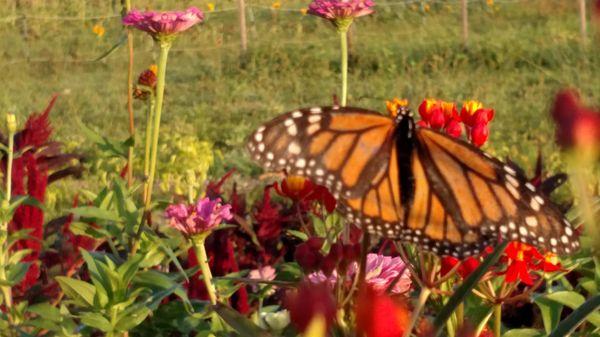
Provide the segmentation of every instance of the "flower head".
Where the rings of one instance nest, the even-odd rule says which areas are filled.
[[[403,99],[395,98],[391,101],[386,101],[386,107],[388,112],[393,119],[397,116],[398,112],[401,107],[408,107],[409,103],[407,99]]]
[[[301,332],[304,332],[314,318],[320,315],[324,318],[327,326],[331,326],[336,316],[337,304],[328,285],[322,283],[316,284],[306,281],[302,281],[296,292],[287,293],[285,298],[284,305],[290,312],[290,318],[295,327]]]
[[[92,32],[100,38],[104,36],[105,32],[105,29],[103,25],[99,23],[96,23],[92,28]]]
[[[422,127],[429,127],[438,130],[443,129],[449,135],[456,138],[462,134],[462,128],[460,124],[460,118],[455,103],[430,98],[422,101],[418,109],[421,119],[417,124]]]
[[[336,206],[336,200],[326,187],[321,185],[316,184],[301,176],[289,176],[279,184],[275,184],[276,191],[282,196],[287,197],[300,204],[305,209],[309,207],[311,203],[315,201],[320,202],[324,205],[327,211],[332,213]]]
[[[148,69],[144,70],[138,77],[138,86],[134,92],[134,98],[143,100],[147,99],[150,93],[149,90],[154,91],[156,86],[157,80],[157,65],[151,65]]]
[[[220,198],[212,201],[208,198],[202,198],[194,205],[189,205],[181,204],[171,205],[165,210],[165,215],[169,220],[169,224],[183,233],[190,236],[207,232],[222,223],[223,220],[230,220],[232,217],[231,212],[231,205],[222,205]]]
[[[151,11],[145,12],[141,12],[137,10],[132,10],[124,16],[122,21],[125,26],[132,26],[148,33],[155,39],[159,40],[166,37],[171,36],[184,31],[196,24],[204,20],[204,15],[202,11],[195,7],[191,7],[184,11],[177,11],[157,12]]]
[[[468,277],[479,265],[480,263],[478,259],[471,256],[461,261],[454,257],[450,256],[446,256],[442,258],[441,265],[441,270],[440,272],[442,277],[444,276],[453,269],[454,269],[457,264],[460,264],[456,270],[459,276],[461,276],[463,279]]]
[[[557,255],[551,252],[548,252],[544,254],[543,259],[539,261],[540,262],[536,265],[536,269],[547,273],[562,270],[562,266],[559,260]]]
[[[346,31],[354,19],[355,18],[371,14],[375,11],[371,8],[376,4],[371,0],[315,0],[308,6],[308,13],[317,16],[330,20],[340,31]]]
[[[564,148],[575,148],[587,151],[596,154],[600,151],[600,112],[591,109],[583,106],[580,101],[578,94],[573,91],[563,91],[557,94],[552,112],[552,116],[556,123],[556,140],[558,144]]]
[[[542,258],[542,256],[535,247],[516,241],[514,241],[509,243],[505,251],[507,266],[505,272],[505,281],[509,283],[520,281],[527,285],[533,285],[533,280],[529,272],[535,268],[534,261]]]
[[[410,289],[411,283],[410,274],[404,261],[399,257],[393,257],[371,253],[367,255],[366,268],[365,283],[369,285],[373,290],[382,293],[387,291],[389,287],[393,285],[391,292],[397,294],[406,292]],[[349,274],[354,274],[357,270],[359,264],[355,263],[349,267]]]
[[[393,337],[402,336],[407,325],[408,326],[411,314],[408,305],[402,301],[380,292],[368,285],[364,285],[359,292],[355,309],[356,313],[356,322],[358,334],[368,337]]]

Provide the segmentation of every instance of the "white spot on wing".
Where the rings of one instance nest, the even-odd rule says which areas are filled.
[[[537,218],[533,216],[529,216],[525,218],[525,220],[526,224],[531,227],[537,227],[538,223]]]
[[[292,117],[294,118],[298,118],[302,116],[302,112],[298,111],[294,111],[293,113],[292,111]]]
[[[312,123],[316,123],[320,121],[321,119],[321,115],[312,115],[308,117],[308,122],[312,124]]]
[[[295,124],[291,125],[287,128],[287,130],[288,134],[292,136],[296,136],[297,134],[297,128]]]
[[[294,141],[295,142],[290,143],[288,147],[288,151],[292,154],[297,155],[301,153],[301,149],[298,143]]]
[[[312,107],[311,109],[310,107],[310,112],[316,114],[323,112],[321,111],[323,110],[319,107]]]

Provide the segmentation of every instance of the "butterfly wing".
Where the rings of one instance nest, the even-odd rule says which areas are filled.
[[[307,176],[317,183],[326,185],[336,197],[350,197],[362,194],[371,184],[372,180],[386,172],[389,159],[394,123],[392,119],[371,111],[356,108],[314,107],[289,112],[277,117],[257,129],[248,140],[247,147],[253,158],[265,168],[272,171],[285,170],[290,174]]]
[[[484,247],[502,239],[515,240],[543,247],[555,253],[569,253],[579,246],[571,225],[552,202],[532,185],[515,169],[487,155],[472,145],[427,128],[419,128],[416,133],[416,149],[413,154],[412,168],[415,181],[415,197],[408,213],[403,238],[420,243],[434,252],[463,256],[477,253]]]

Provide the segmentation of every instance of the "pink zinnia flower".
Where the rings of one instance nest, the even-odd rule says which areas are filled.
[[[371,0],[315,0],[308,6],[308,13],[314,15],[330,20],[339,30],[347,30],[353,19],[359,17],[371,14],[375,11],[371,8],[376,4]]]
[[[382,293],[386,291],[394,281],[395,283],[391,290],[392,293],[397,294],[403,293],[409,290],[411,285],[410,275],[406,265],[400,257],[393,257],[371,253],[367,255],[365,282],[374,290]],[[308,274],[307,279],[313,283],[325,283],[333,287],[337,281],[339,275],[335,271],[328,277],[321,271]],[[349,266],[347,274],[349,280],[353,278],[358,269],[358,263],[354,262]]]
[[[231,209],[231,205],[226,204],[224,205],[221,204],[221,199],[211,200],[208,198],[202,198],[194,205],[177,204],[168,206],[165,212],[165,216],[170,220],[169,224],[183,233],[189,236],[206,232],[221,224],[225,220],[229,220],[232,218]]]
[[[367,255],[365,282],[373,289],[380,292],[385,292],[392,283],[396,282],[391,290],[392,293],[403,293],[409,290],[411,285],[410,274],[404,261],[399,257],[393,257],[371,253]],[[354,274],[358,268],[358,264],[354,263],[349,268],[349,274]]]
[[[191,7],[184,11],[177,11],[157,12],[151,11],[145,12],[141,12],[137,10],[132,10],[123,17],[122,21],[124,25],[134,27],[150,34],[153,38],[157,39],[163,36],[170,36],[184,31],[196,24],[204,20],[204,15],[202,11],[195,7]]]

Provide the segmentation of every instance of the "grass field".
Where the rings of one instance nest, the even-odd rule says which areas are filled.
[[[553,141],[553,126],[548,116],[549,107],[557,90],[564,87],[577,87],[588,104],[600,102],[600,43],[594,26],[590,25],[590,40],[586,47],[581,43],[577,7],[573,0],[543,0],[497,1],[491,7],[484,0],[470,2],[470,39],[466,50],[461,43],[460,6],[458,1],[412,1],[406,4],[378,2],[377,14],[357,20],[351,34],[351,57],[349,83],[349,105],[384,111],[386,98],[408,97],[415,109],[422,98],[433,96],[448,100],[478,99],[497,110],[487,150],[503,156],[508,155],[527,167],[531,167],[540,146],[554,170],[562,166]],[[269,9],[270,2],[251,2],[248,15],[249,49],[246,57],[240,58],[237,11],[218,11],[235,8],[234,0],[216,3],[216,12],[208,14],[205,23],[180,37],[175,44],[169,60],[163,130],[166,134],[183,133],[211,142],[224,153],[227,165],[237,162],[244,139],[258,124],[282,112],[302,106],[328,105],[339,84],[339,49],[337,35],[322,19],[302,15],[299,10],[308,2],[282,1],[280,10]],[[4,80],[0,94],[0,111],[15,111],[22,122],[28,112],[42,109],[53,93],[59,93],[60,97],[52,117],[57,137],[84,153],[91,147],[77,127],[78,120],[112,137],[125,138],[127,134],[126,85],[127,51],[122,47],[98,63],[92,61],[113,45],[123,33],[119,17],[88,20],[59,20],[55,17],[92,17],[118,14],[118,8],[107,2],[95,1],[44,2],[33,0],[19,8],[0,7],[0,18],[18,14],[36,18],[0,21],[0,40],[3,46],[0,67]],[[135,32],[135,74],[156,61],[157,50],[148,36]],[[206,10],[206,1],[132,1],[136,7],[182,8],[189,4]],[[99,23],[106,27],[106,34],[100,38],[92,32],[92,26]],[[145,113],[145,107],[137,101],[136,112],[139,122]]]

